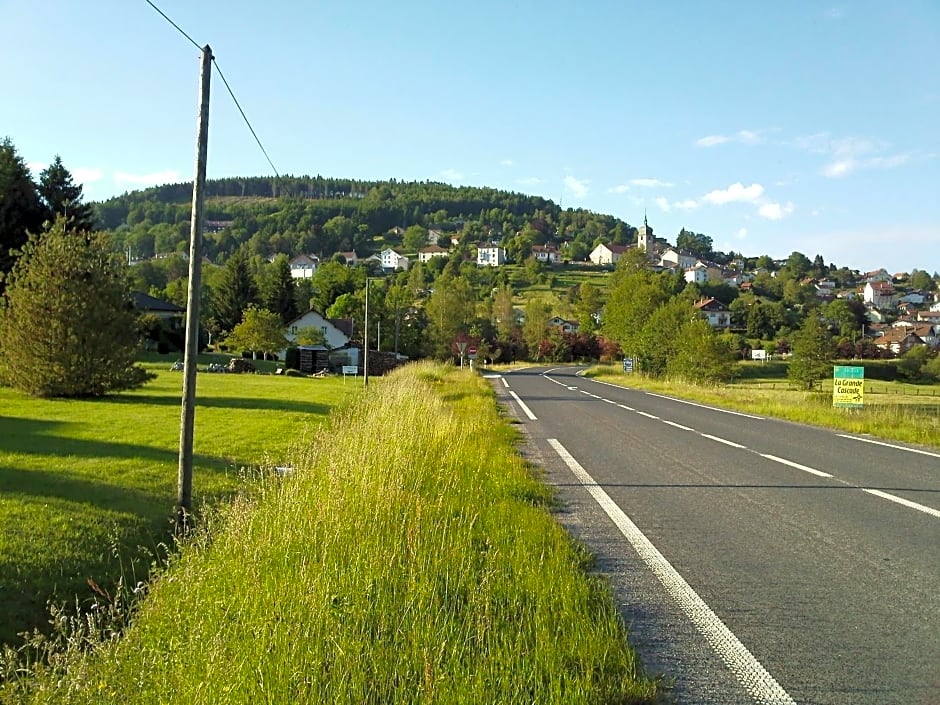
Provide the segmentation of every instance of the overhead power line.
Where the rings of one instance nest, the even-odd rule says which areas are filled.
[[[274,172],[277,178],[280,178],[279,173],[268,154],[256,132],[250,122],[231,88],[214,56],[213,55],[212,61],[221,79],[239,112],[264,156]],[[150,0],[144,0],[183,36],[201,52],[203,49],[197,42]]]

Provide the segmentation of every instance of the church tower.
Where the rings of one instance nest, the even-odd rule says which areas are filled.
[[[637,243],[639,248],[647,252],[647,254],[651,256],[654,252],[655,246],[655,239],[652,228],[648,224],[646,213],[644,213],[644,224],[638,229],[638,239]]]

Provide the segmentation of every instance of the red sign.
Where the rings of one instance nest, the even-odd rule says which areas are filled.
[[[475,346],[470,346],[467,351],[469,355],[476,355],[477,353],[477,347]]]

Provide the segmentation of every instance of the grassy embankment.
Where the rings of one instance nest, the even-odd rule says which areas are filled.
[[[169,698],[188,703],[547,703],[650,702],[657,697],[656,683],[642,676],[607,587],[584,573],[585,558],[549,513],[550,489],[536,480],[514,449],[515,432],[497,413],[490,388],[478,376],[429,363],[401,368],[361,396],[289,459],[296,471],[285,479],[270,475],[254,493],[232,504],[220,519],[210,541],[188,544],[156,582],[128,634],[73,662],[66,678],[48,677],[37,690],[15,694],[25,703],[163,703]]]
[[[671,395],[755,414],[773,417],[910,443],[940,448],[940,386],[900,384],[896,382],[866,381],[865,407],[860,409],[836,408],[832,406],[831,382],[823,382],[819,391],[799,391],[787,382],[786,363],[740,362],[742,373],[736,382],[726,385],[704,386],[666,380],[654,380],[639,374],[625,375],[619,365],[600,365],[589,370],[587,375],[601,380]]]
[[[46,601],[72,603],[77,595],[82,602],[93,595],[85,581],[89,577],[110,592],[121,574],[133,583],[146,578],[153,555],[169,537],[176,493],[182,374],[169,371],[171,357],[152,356],[146,366],[157,373],[157,379],[138,390],[95,400],[45,400],[32,398],[0,387],[0,623],[0,643],[19,643],[18,632],[47,626]],[[242,468],[283,462],[289,445],[303,436],[305,429],[315,426],[354,389],[340,379],[306,379],[270,376],[202,374],[198,376],[194,447],[194,502],[197,508],[236,491],[242,483]]]

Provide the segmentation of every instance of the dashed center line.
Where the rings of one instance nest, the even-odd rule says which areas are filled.
[[[769,454],[757,453],[762,457],[809,473],[820,477],[829,478],[834,477],[830,474],[780,457]]]
[[[658,420],[661,418],[657,416],[649,413],[637,410],[636,413],[643,416],[651,419]]]
[[[700,433],[701,436],[708,439],[733,447],[741,449],[747,449],[747,447],[741,444],[716,436],[709,434],[704,433]]]

